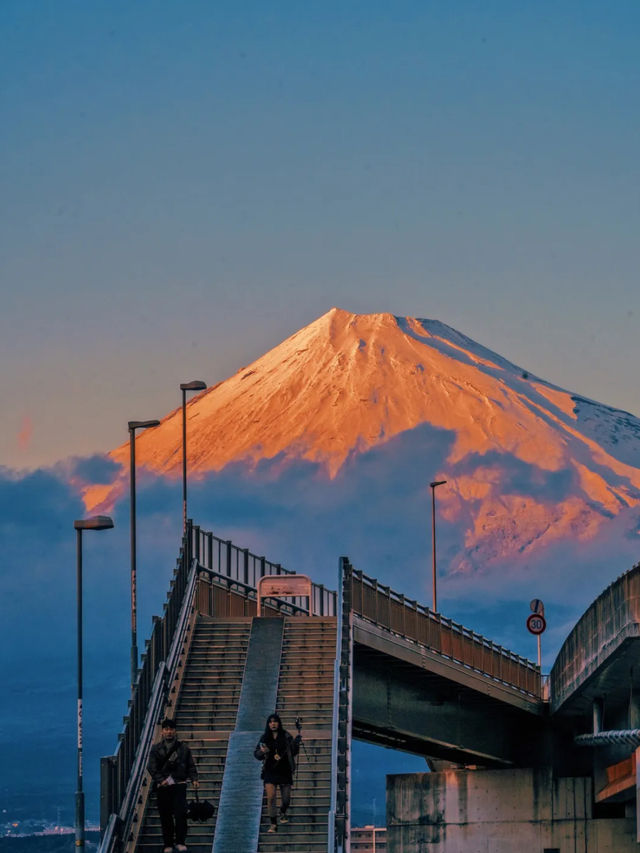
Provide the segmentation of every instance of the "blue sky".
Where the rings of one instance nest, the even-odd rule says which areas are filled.
[[[3,552],[3,634],[12,654],[5,681],[15,690],[2,744],[14,766],[47,786],[73,777],[74,684],[58,675],[73,672],[73,521],[83,510],[68,482],[69,464],[19,477],[14,472],[109,450],[127,438],[127,420],[161,417],[180,403],[179,382],[195,378],[217,383],[335,305],[361,313],[382,312],[440,319],[522,367],[567,389],[638,414],[639,225],[638,160],[640,120],[638,108],[640,6],[634,2],[459,2],[245,3],[4,0],[0,9],[1,182],[0,491]],[[114,603],[127,600],[127,506],[116,508],[116,531],[87,542],[87,607],[99,612],[87,627],[87,761],[94,809],[98,757],[112,749],[126,703],[128,667],[127,612]],[[178,548],[180,509],[178,484],[151,484],[145,500],[141,481],[139,552],[141,637],[161,605]],[[503,642],[519,636],[520,652],[535,656],[523,637],[521,605],[490,598],[458,602],[456,617]],[[234,504],[193,489],[193,508],[252,545],[247,524],[226,516]],[[626,554],[601,580],[592,565],[586,588],[576,567],[567,574],[566,589],[580,588],[580,608],[628,563]],[[551,611],[549,648],[558,646],[577,609],[558,601]],[[271,558],[292,565],[295,541],[282,527],[283,552],[273,530],[264,530]],[[20,739],[34,746],[29,758],[12,753],[16,718]],[[366,555],[367,524],[349,534]],[[526,603],[534,594],[522,585],[506,593]],[[336,563],[333,554],[323,570],[330,585]],[[27,611],[42,633],[27,631]],[[41,658],[41,637],[54,638]]]
[[[639,412],[637,319],[640,315],[638,271],[639,7],[635,2],[495,3],[250,3],[7,2],[0,10],[2,87],[2,359],[0,463],[17,468],[51,463],[67,455],[108,450],[126,438],[127,419],[162,416],[179,402],[178,382],[195,377],[218,382],[333,306],[364,313],[381,311],[441,319],[551,382],[621,408]]]

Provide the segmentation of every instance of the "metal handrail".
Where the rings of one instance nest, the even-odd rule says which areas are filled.
[[[248,589],[256,589],[259,578],[265,575],[295,574],[295,572],[284,567],[279,563],[273,563],[263,556],[255,555],[247,549],[237,547],[229,540],[221,539],[210,532],[201,530],[198,525],[193,525],[191,542],[192,552],[202,568],[213,572],[223,578],[229,578]],[[311,611],[314,615],[327,616],[336,616],[336,591],[328,589],[323,585],[313,583]],[[301,611],[306,611],[303,597],[293,598],[293,605]]]
[[[173,638],[167,658],[166,665],[170,680],[174,677],[190,616],[190,610],[192,606],[195,592],[198,569],[197,560],[192,560],[191,565],[185,589],[178,619],[174,632]]]
[[[138,792],[147,769],[148,758],[155,734],[155,728],[164,705],[168,686],[173,682],[188,624],[194,598],[198,564],[193,560],[184,592],[178,620],[175,627],[172,641],[166,662],[160,663],[156,675],[144,722],[143,728],[136,752],[129,779],[118,815],[119,820],[113,824],[117,827],[117,832],[112,833],[107,847],[106,834],[98,853],[111,853],[115,842],[128,838]]]
[[[119,815],[142,737],[149,705],[159,667],[164,669],[181,611],[191,563],[192,522],[188,521],[169,594],[164,605],[162,618],[154,617],[153,629],[144,654],[123,728],[115,754],[101,759],[101,827],[106,838],[111,814]]]
[[[336,639],[336,657],[334,673],[334,698],[332,728],[332,749],[331,760],[332,774],[330,807],[329,814],[328,853],[347,853],[350,848],[350,788],[351,784],[350,749],[352,717],[353,634],[352,629],[352,567],[347,557],[341,557],[339,565],[340,576]]]
[[[110,814],[106,829],[100,844],[99,853],[110,853],[117,848],[128,835],[133,814],[133,805],[146,768],[146,762],[153,738],[158,710],[161,706],[164,697],[165,677],[165,670],[163,665],[158,668],[145,720],[145,724],[137,752],[136,757],[119,812]]]
[[[237,586],[242,588],[244,596],[248,599],[253,600],[257,600],[257,591],[255,587],[238,580],[234,579],[208,568],[202,566],[198,563],[198,571],[202,574],[206,574],[211,578],[220,581],[220,586]],[[277,609],[291,614],[297,613],[309,615],[309,608],[306,606],[299,606],[289,601],[276,597],[264,597],[264,601],[269,602],[273,602],[277,605]]]
[[[103,851],[115,849],[115,845],[119,842],[120,834],[118,825],[120,821],[119,816],[111,812],[100,843],[99,853],[103,853]]]
[[[509,685],[522,692],[537,697],[541,695],[540,668],[531,661],[417,602],[379,583],[362,572],[353,569],[353,610],[358,616],[382,627],[410,641],[427,647],[443,657]],[[361,586],[356,594],[356,584]]]
[[[633,747],[634,749],[640,746],[640,729],[635,729],[602,731],[574,736],[574,743],[579,746],[599,746],[624,745]]]

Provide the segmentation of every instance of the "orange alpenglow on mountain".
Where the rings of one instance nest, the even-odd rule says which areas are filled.
[[[450,432],[453,439],[447,459],[442,459],[433,474],[448,473],[449,488],[438,494],[443,516],[453,521],[465,509],[474,519],[465,544],[470,548],[506,515],[517,516],[526,527],[545,528],[546,539],[564,536],[591,537],[603,520],[640,501],[640,454],[636,449],[640,422],[630,415],[574,395],[533,376],[439,321],[397,317],[388,313],[360,315],[334,308],[222,383],[189,400],[187,409],[190,477],[222,469],[231,462],[244,462],[250,467],[264,459],[305,460],[320,464],[330,479],[339,476],[346,460],[424,424]],[[578,485],[570,497],[553,505],[538,496],[505,493],[501,488],[500,454],[539,469],[541,475],[568,470]],[[141,434],[136,441],[137,463],[155,473],[176,478],[181,474],[182,455],[181,442],[182,415],[180,407],[165,417],[158,428]],[[129,451],[127,442],[109,455],[123,466],[121,483],[89,487],[84,494],[88,511],[104,509],[126,489]],[[472,453],[476,461],[474,467],[462,464]]]

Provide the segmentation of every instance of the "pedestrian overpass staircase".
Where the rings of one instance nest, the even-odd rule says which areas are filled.
[[[230,732],[234,729],[251,625],[250,617],[214,619],[197,613],[182,681],[174,686],[178,696],[167,710],[176,716],[180,726],[179,738],[189,744],[197,763],[200,780],[199,796],[212,802],[218,802],[221,788]],[[130,846],[141,853],[157,853],[163,846],[158,814],[152,796],[143,798],[144,813],[136,823],[141,827],[137,839],[133,833]],[[189,846],[194,853],[210,853],[215,823],[192,823],[189,834]]]
[[[352,732],[363,739],[437,756],[474,755],[472,744],[465,744],[459,730],[450,743],[438,711],[447,690],[472,697],[481,715],[506,708],[497,728],[519,731],[524,717],[535,719],[541,714],[540,670],[535,665],[355,571],[346,558],[341,558],[338,594],[313,583],[311,598],[266,599],[261,617],[257,617],[256,590],[259,577],[286,573],[285,568],[202,531],[189,521],[162,617],[155,617],[116,753],[101,760],[101,853],[157,853],[162,847],[160,827],[146,766],[150,748],[159,735],[159,722],[166,714],[177,718],[179,737],[190,745],[199,769],[201,797],[217,806],[213,821],[190,824],[188,842],[191,853],[275,853],[303,851],[349,851],[350,749]],[[303,740],[293,792],[290,823],[269,835],[258,765],[252,754],[272,710],[279,712],[286,728],[293,733],[297,718],[301,721]],[[515,761],[482,734],[477,754],[505,766]],[[425,714],[423,687],[438,698]],[[435,728],[424,729],[424,719],[433,719]],[[376,673],[385,673],[376,689]]]

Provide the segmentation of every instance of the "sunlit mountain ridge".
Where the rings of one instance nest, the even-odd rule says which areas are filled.
[[[440,321],[398,317],[391,314],[355,314],[334,308],[234,375],[190,400],[187,409],[190,477],[204,477],[237,463],[254,472],[266,460],[276,460],[283,470],[302,461],[314,464],[326,479],[339,481],[354,476],[358,461],[374,451],[392,456],[399,440],[412,435],[412,450],[428,472],[449,482],[438,494],[441,517],[459,529],[460,544],[453,567],[462,570],[539,550],[559,540],[591,540],[610,520],[640,505],[640,419],[571,393],[534,376]],[[135,445],[138,465],[170,479],[180,477],[182,460],[182,411],[178,408],[166,416],[159,427],[139,434]],[[84,496],[88,511],[106,511],[127,488],[129,449],[126,443],[110,454],[122,466],[120,476],[109,485],[89,485]],[[637,513],[627,523],[625,533],[637,537]],[[404,470],[390,466],[388,476],[402,478]],[[427,428],[430,438],[420,439]]]

